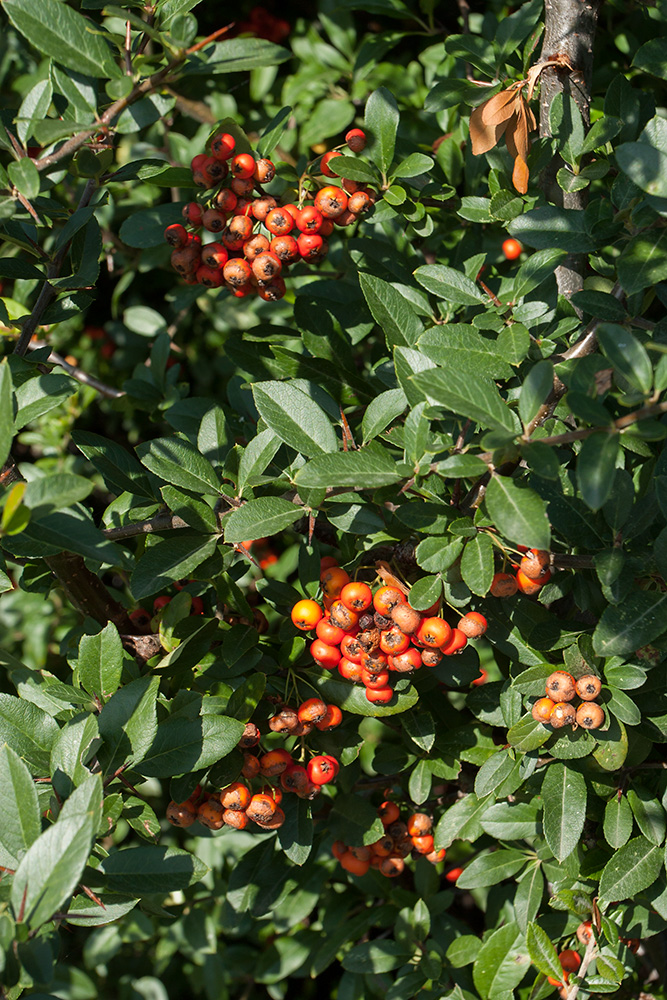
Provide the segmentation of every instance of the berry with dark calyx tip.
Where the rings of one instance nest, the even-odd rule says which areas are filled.
[[[226,162],[218,160],[214,157],[209,157],[201,168],[201,173],[207,183],[206,187],[212,187],[224,180],[229,172],[229,168]]]
[[[375,627],[374,615],[371,610],[370,610],[360,615],[358,625],[361,632],[366,631]]]
[[[221,287],[225,282],[221,268],[212,268],[202,263],[195,273],[198,283],[208,288],[214,288]]]
[[[342,180],[342,185],[345,191],[349,194],[353,194],[357,192],[361,187],[360,183],[347,178]]]
[[[313,658],[318,665],[326,669],[332,670],[336,668],[341,659],[341,650],[336,646],[328,644],[317,638],[310,646],[310,652]]]
[[[320,582],[324,595],[329,598],[338,599],[343,588],[350,580],[349,574],[341,568],[337,566],[326,570],[320,575]]]
[[[336,225],[343,228],[358,222],[359,216],[354,213],[347,208],[336,216],[332,218]]]
[[[167,807],[166,814],[167,819],[172,825],[183,828],[191,826],[197,820],[197,811],[193,803],[189,800],[183,803],[178,803],[171,801]]]
[[[249,821],[248,817],[245,811],[239,810],[226,809],[223,814],[223,818],[224,824],[233,828],[241,830],[246,828]]]
[[[361,876],[367,873],[370,866],[370,859],[364,860],[357,858],[349,849],[339,857],[339,863],[344,870],[356,876]]]
[[[297,714],[300,722],[305,723],[312,723],[316,726],[326,716],[327,708],[326,704],[320,697],[312,697],[301,704],[298,709]]]
[[[391,627],[387,628],[380,632],[380,648],[384,653],[392,655],[398,655],[408,649],[410,645],[410,638],[396,625],[391,624]]]
[[[374,623],[377,628],[381,630],[387,630],[393,627],[393,622],[389,614],[382,614],[376,611],[373,617]]]
[[[264,793],[258,793],[253,795],[246,810],[246,814],[250,820],[254,821],[258,820],[263,823],[270,821],[275,812],[277,807],[275,801],[272,796]]]
[[[593,935],[592,921],[583,921],[578,927],[576,931],[576,935],[579,942],[587,946]]]
[[[129,613],[129,617],[134,626],[142,630],[150,630],[151,616],[144,608],[137,608]]]
[[[423,665],[432,668],[437,666],[441,661],[444,654],[438,649],[431,649],[427,648],[422,650],[421,657]]]
[[[197,818],[201,824],[210,829],[217,830],[223,827],[225,822],[223,818],[224,810],[219,800],[212,798],[200,804],[197,810]]]
[[[461,632],[469,638],[480,638],[486,631],[488,626],[486,619],[481,613],[473,611],[463,616],[458,623],[458,627]]]
[[[387,704],[392,700],[394,693],[392,688],[390,687],[375,689],[366,687],[365,694],[368,701],[375,704]]]
[[[329,616],[332,623],[346,631],[352,630],[358,623],[358,617],[357,613],[347,608],[339,599],[335,599],[329,610]]]
[[[529,578],[534,580],[538,580],[544,577],[546,573],[550,571],[550,552],[546,550],[531,549],[523,555],[520,564],[520,569],[523,574]]]
[[[337,151],[329,151],[323,155],[320,164],[320,169],[323,174],[328,177],[336,177],[338,176],[329,165],[331,160],[343,154]]]
[[[345,140],[350,150],[356,153],[360,152],[366,147],[367,138],[364,132],[360,128],[355,128],[348,131],[345,137]]]
[[[446,621],[439,617],[429,617],[422,620],[416,634],[417,640],[424,645],[433,649],[437,649],[448,642],[451,636],[452,629]]]
[[[234,215],[230,221],[227,228],[230,234],[236,238],[240,239],[243,243],[251,238],[252,234],[253,226],[252,220],[245,216]]]
[[[347,635],[343,630],[331,623],[327,615],[319,621],[316,627],[317,638],[327,645],[336,646],[340,645]]]
[[[229,212],[233,212],[237,205],[238,199],[236,194],[228,188],[224,188],[216,193],[214,201],[216,206],[220,211]]]
[[[297,239],[297,243],[301,258],[309,263],[316,263],[322,260],[328,252],[328,242],[319,234],[301,233]]]
[[[346,679],[355,683],[357,682],[361,682],[362,667],[360,663],[356,663],[342,656],[337,668],[340,675]]]
[[[576,691],[574,678],[571,674],[565,671],[553,671],[546,680],[546,694],[555,701],[560,702],[569,702],[575,697]]]
[[[338,727],[342,721],[342,711],[337,705],[327,705],[327,710],[325,715],[319,722],[315,724],[317,729],[322,732],[326,732]]]
[[[324,219],[320,212],[313,206],[306,206],[298,213],[295,221],[298,229],[302,233],[316,234],[320,232]]]
[[[310,759],[306,767],[309,780],[315,784],[322,785],[330,782],[334,780],[338,772],[338,764],[336,760],[329,755],[318,755]]]
[[[576,681],[575,686],[576,693],[583,701],[593,701],[599,694],[601,690],[601,679],[595,675],[588,674],[582,676]]]
[[[364,652],[364,649],[359,642],[357,636],[346,633],[340,645],[342,655],[348,659],[356,663],[361,663],[362,656]]]
[[[237,215],[244,216],[250,219],[254,218],[252,210],[254,204],[254,200],[243,197],[237,198],[237,203],[233,213],[233,215]]]
[[[379,870],[384,876],[392,878],[398,877],[405,869],[405,861],[400,857],[389,856],[389,857],[383,859],[379,866]]]
[[[289,706],[284,706],[279,712],[268,720],[269,728],[274,732],[285,734],[290,734],[294,733],[298,726],[299,722],[297,711],[293,708]]]
[[[493,578],[490,590],[491,595],[495,597],[502,598],[510,597],[516,594],[518,587],[516,577],[508,573],[496,573]]]
[[[406,602],[406,598],[402,591],[393,586],[382,586],[375,593],[373,599],[373,606],[378,614],[385,617],[390,616],[393,609],[398,605]],[[382,625],[376,618],[376,623],[379,628],[388,627],[392,622],[391,618],[386,625]]]
[[[280,259],[283,264],[288,264],[293,263],[301,258],[297,241],[290,235],[276,236],[270,243],[270,250]]]
[[[242,153],[234,156],[231,161],[230,166],[232,175],[236,178],[244,180],[252,178],[255,170],[255,161],[252,155],[248,153]]]
[[[300,798],[311,801],[321,793],[322,786],[313,782],[309,779],[305,788],[300,788],[296,790],[296,794]]]
[[[233,154],[236,145],[236,141],[234,137],[227,133],[218,133],[211,141],[211,152],[216,159],[223,160],[228,160]]]
[[[441,849],[433,851],[425,856],[427,861],[428,861],[432,864],[436,864],[441,862],[445,860],[446,855],[446,851],[443,847]]]
[[[176,223],[167,227],[164,232],[164,236],[167,243],[174,248],[179,249],[185,246],[188,241],[188,235],[187,231],[183,225]]]
[[[202,223],[203,210],[201,206],[198,202],[190,202],[183,207],[182,214],[184,220],[192,225],[199,227]]]
[[[380,645],[381,631],[373,626],[371,628],[357,633],[356,639],[364,654],[371,654],[375,651],[380,651]]]
[[[411,635],[419,629],[422,620],[421,615],[406,602],[395,605],[390,612],[390,616],[394,624],[398,626],[405,634]]]
[[[261,736],[260,731],[256,724],[252,722],[245,723],[244,731],[237,745],[243,749],[248,749],[255,746],[259,743]]]
[[[191,159],[190,164],[190,170],[194,173],[201,170],[207,161],[209,157],[206,153],[201,153],[196,155]]]
[[[241,782],[236,781],[222,789],[219,796],[220,802],[224,809],[245,810],[250,802],[252,795],[248,787]]]
[[[258,290],[259,297],[266,301],[277,301],[284,297],[286,290],[286,286],[283,278],[278,276],[265,283],[261,284]]]
[[[254,181],[248,178],[234,177],[231,182],[230,186],[232,191],[239,199],[251,197],[254,191]]]
[[[433,825],[433,820],[431,816],[425,813],[414,813],[408,817],[407,824],[407,832],[411,837],[419,836],[423,836],[431,832]]]
[[[460,652],[467,644],[467,636],[458,628],[454,628],[448,642],[441,647],[441,652],[446,656],[453,655]]]
[[[276,777],[281,774],[289,766],[293,763],[291,755],[285,748],[278,748],[269,751],[260,757],[260,772],[266,777]]]
[[[252,214],[255,219],[261,222],[264,222],[269,212],[278,206],[275,198],[266,194],[265,196],[254,200],[252,204]]]
[[[217,233],[222,232],[225,227],[227,221],[226,214],[217,209],[211,208],[203,212],[202,221],[202,226],[210,232]]]
[[[170,259],[171,265],[178,273],[184,275],[194,273],[199,265],[201,259],[200,248],[193,244],[189,243],[185,247],[172,251]]]
[[[282,264],[280,260],[276,255],[269,251],[265,251],[258,254],[254,259],[252,263],[252,272],[258,280],[268,282],[279,275],[282,269]]]
[[[309,782],[307,771],[302,765],[292,763],[281,773],[280,780],[281,786],[285,791],[292,792],[297,792],[306,788]]]
[[[334,219],[341,215],[342,212],[346,211],[348,203],[348,197],[345,191],[341,188],[334,186],[327,186],[319,190],[314,201],[315,208],[325,217]]]
[[[378,808],[378,815],[382,822],[384,827],[388,828],[400,818],[400,810],[396,803],[388,800],[383,802]]]
[[[555,704],[548,696],[537,700],[532,707],[531,713],[534,720],[548,725],[555,706]]]
[[[277,806],[272,817],[268,820],[264,821],[257,818],[253,821],[263,829],[270,830],[281,828],[285,821],[285,812],[278,806]]]
[[[568,725],[573,726],[576,721],[576,713],[574,708],[570,702],[563,701],[554,703],[554,707],[549,719],[549,723],[554,729],[558,729]]]
[[[372,203],[367,193],[363,191],[358,191],[349,196],[347,210],[357,216],[370,210]]]
[[[201,259],[203,264],[211,268],[223,268],[227,262],[229,255],[227,249],[221,244],[216,242],[203,245],[201,253]]]
[[[393,656],[388,656],[388,663],[389,669],[397,673],[411,673],[415,670],[420,669],[422,665],[421,653],[415,647],[411,647],[403,653]]]
[[[368,689],[377,690],[385,688],[389,686],[389,671],[385,669],[374,673],[369,672],[366,668],[362,668],[361,681],[364,686]]]
[[[426,855],[432,852],[434,847],[434,838],[432,834],[426,834],[428,835],[413,836],[412,841],[413,849],[419,854]]]
[[[275,236],[284,236],[290,233],[296,223],[294,219],[284,206],[270,210],[264,221],[267,229]]]
[[[257,160],[254,167],[253,177],[256,182],[260,184],[269,183],[275,177],[276,171],[274,163],[270,159],[265,158]]]
[[[248,283],[252,274],[251,267],[248,261],[240,259],[231,259],[223,266],[223,275],[226,282],[235,288],[239,289]]]
[[[585,729],[595,729],[600,728],[605,719],[605,714],[603,708],[597,703],[593,701],[584,701],[578,708],[576,712],[576,723]]]

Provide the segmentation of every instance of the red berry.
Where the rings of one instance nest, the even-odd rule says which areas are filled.
[[[502,250],[506,259],[510,260],[514,260],[518,258],[522,251],[522,246],[516,239],[508,238],[502,243]]]
[[[367,140],[365,133],[359,128],[349,130],[345,137],[345,140],[350,150],[356,153],[360,152],[365,148]]]

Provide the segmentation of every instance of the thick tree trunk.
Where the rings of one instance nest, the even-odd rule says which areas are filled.
[[[562,69],[548,68],[540,76],[540,137],[551,137],[549,111],[554,97],[559,93],[572,96],[580,110],[586,129],[590,123],[589,109],[593,59],[593,42],[601,0],[545,0],[545,29],[541,58],[545,60],[559,53],[567,55],[573,68],[572,72]],[[544,171],[541,181],[546,197],[555,205],[569,209],[584,209],[587,202],[587,190],[563,193],[556,181],[556,172],[563,163],[557,155],[550,166]],[[570,254],[556,272],[556,276],[559,292],[568,298],[583,287],[584,259],[582,255]]]

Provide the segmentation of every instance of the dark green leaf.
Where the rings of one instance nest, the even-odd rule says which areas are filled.
[[[392,458],[388,450],[378,443],[373,441],[357,451],[339,452],[328,455],[321,455],[313,459],[297,472],[295,479],[297,486],[308,487],[335,487],[346,486],[358,489],[373,489],[398,482],[409,475],[407,467],[404,471]]]
[[[288,527],[305,514],[303,508],[279,497],[262,497],[247,502],[224,517],[225,542],[230,543],[238,543],[275,534]]]
[[[163,777],[209,767],[228,754],[235,748],[244,730],[243,722],[226,716],[204,715],[195,719],[175,718],[166,720],[159,726],[154,740],[142,757],[142,761],[134,766],[143,776]]]
[[[559,762],[554,762],[548,766],[542,786],[542,796],[544,804],[544,833],[548,844],[557,860],[562,861],[573,851],[579,841],[585,820],[587,795],[585,778],[579,773]]]
[[[364,124],[364,129],[370,140],[367,148],[371,158],[382,172],[386,174],[393,160],[397,129],[399,120],[399,114],[395,98],[386,88],[381,87],[369,96],[366,104]]]
[[[550,527],[545,503],[540,496],[520,481],[505,477],[494,475],[489,482],[485,499],[487,510],[499,531],[510,540],[531,547],[548,550],[550,546]]]
[[[617,849],[623,846],[628,840],[632,831],[633,823],[632,811],[626,797],[614,795],[606,804],[605,809],[603,829],[605,838],[610,847]]]
[[[299,866],[304,865],[311,853],[313,834],[313,823],[310,803],[305,800],[293,797],[291,801],[284,804],[285,822],[279,829],[278,838],[283,851],[292,862]]]
[[[654,882],[662,868],[664,852],[660,847],[652,843],[644,837],[640,836],[632,839],[618,850],[605,866],[600,879],[599,896],[606,903],[635,897]]]
[[[635,185],[648,194],[661,198],[667,197],[667,152],[645,142],[628,142],[617,147],[615,151],[616,160],[621,169],[632,181]],[[648,245],[655,242],[649,235]]]
[[[601,431],[585,439],[577,460],[577,480],[579,491],[584,502],[594,511],[600,510],[609,497],[613,487],[616,468],[616,460],[620,447],[620,438],[616,435]]]
[[[283,441],[297,451],[309,457],[337,451],[338,443],[335,431],[328,416],[312,397],[292,382],[254,382],[252,389],[256,406],[267,425]]]
[[[78,666],[79,682],[85,690],[105,701],[118,689],[123,667],[123,649],[119,633],[113,622],[109,622],[106,627],[95,635],[82,637],[79,649]]]
[[[424,265],[414,270],[414,276],[419,284],[428,291],[452,305],[467,306],[478,305],[484,301],[484,297],[473,281],[464,274],[452,268],[442,265]]]
[[[667,830],[667,823],[664,810],[657,798],[653,797],[648,789],[640,786],[628,789],[627,799],[638,826],[644,836],[652,843],[656,845],[662,844]]]
[[[509,223],[508,229],[512,236],[534,248],[552,252],[556,250],[577,253],[585,253],[597,249],[597,241],[588,233],[584,211],[548,206],[529,210]]]
[[[0,746],[6,743],[22,758],[35,773],[43,775],[48,773],[51,749],[59,731],[58,725],[53,718],[28,701],[5,693],[0,693]]]
[[[466,543],[461,560],[461,573],[463,580],[473,593],[482,596],[487,593],[491,585],[494,573],[494,547],[489,536],[480,533]]]
[[[185,65],[184,71],[185,75],[224,74],[236,72],[246,72],[253,69],[277,65],[289,59],[291,54],[288,50],[265,39],[256,37],[243,37],[215,43],[207,46],[189,58]]]
[[[101,867],[109,890],[116,892],[124,892],[136,896],[167,893],[185,889],[202,878],[208,869],[192,852],[172,847],[158,846],[129,847],[111,854],[103,860]]]
[[[186,537],[169,537],[149,547],[137,562],[130,581],[131,590],[136,600],[155,594],[176,580],[189,577],[193,571],[215,552],[217,540],[215,536],[198,535]]]
[[[662,634],[667,626],[665,619],[665,609],[667,605],[667,594],[655,591],[651,592],[641,591],[631,593],[621,604],[608,606],[603,613],[593,636],[593,644],[596,654],[603,656],[626,656],[632,654],[641,647],[652,642]]]
[[[562,976],[562,970],[556,950],[548,934],[536,922],[532,922],[527,925],[526,938],[527,946],[532,962],[544,975],[553,977],[560,980]]]
[[[16,867],[31,844],[41,835],[41,816],[35,784],[29,770],[18,754],[5,743],[0,749],[0,810],[4,819],[0,827],[0,846],[10,855]]]
[[[10,451],[14,430],[14,423],[11,372],[6,358],[0,362],[0,467],[5,463]]]
[[[488,796],[480,800],[475,794],[469,793],[444,811],[437,825],[434,837],[436,849],[447,848],[457,839],[475,841],[482,833],[481,822],[486,812],[493,803],[493,796]]]
[[[120,72],[112,56],[112,52],[99,31],[93,32],[91,23],[76,11],[64,4],[56,4],[39,0],[4,0],[3,7],[10,21],[38,50],[51,57],[58,63],[76,71],[94,77],[118,77]]]
[[[508,432],[513,435],[519,432],[518,420],[501,396],[495,384],[489,379],[478,377],[466,372],[460,372],[455,369],[437,369],[418,372],[412,376],[412,381],[429,401],[459,416],[467,417],[479,424],[483,428],[492,428]]]
[[[509,1000],[513,995],[512,990],[520,983],[530,966],[530,957],[527,950],[524,934],[520,931],[516,923],[508,923],[491,933],[482,946],[473,967],[473,977],[475,986],[483,1000]]]
[[[530,422],[546,399],[553,387],[553,364],[547,360],[542,360],[531,367],[523,383],[519,400],[519,413],[524,425]]]
[[[415,345],[424,328],[411,303],[391,284],[371,274],[360,272],[359,279],[361,288],[371,313],[385,335],[387,344],[390,348],[397,345],[411,347]]]
[[[221,488],[218,476],[214,468],[189,441],[176,437],[154,439],[138,446],[136,450],[142,465],[167,482],[198,494],[217,495]]]

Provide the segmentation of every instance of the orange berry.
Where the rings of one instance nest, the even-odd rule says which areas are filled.
[[[502,244],[502,251],[506,259],[511,260],[517,259],[520,255],[522,251],[522,246],[516,239],[508,238]]]
[[[513,596],[517,591],[518,587],[516,577],[508,573],[496,573],[493,578],[490,590],[491,595],[495,597],[501,598]]]
[[[533,704],[531,712],[533,719],[544,724],[548,723],[554,710],[555,704],[551,698],[545,697],[539,699]]]
[[[583,701],[593,701],[599,695],[601,688],[601,679],[595,675],[587,674],[579,678],[575,684],[576,693]]]
[[[458,628],[467,638],[479,638],[487,631],[487,619],[480,612],[471,611],[461,618],[458,624]]]
[[[373,595],[371,589],[366,583],[360,582],[349,582],[343,586],[340,592],[340,599],[348,609],[358,612],[364,611],[371,606],[373,599]]]
[[[579,706],[576,712],[576,723],[586,729],[597,729],[603,724],[605,717],[604,711],[600,705],[592,701],[586,701]]]
[[[546,680],[546,694],[554,700],[558,702],[569,702],[575,697],[576,691],[574,677],[569,673],[565,671],[553,671]]]
[[[292,609],[291,614],[291,619],[294,625],[301,630],[309,630],[315,627],[323,616],[323,612],[319,604],[315,601],[311,599],[304,599],[297,602]]]

